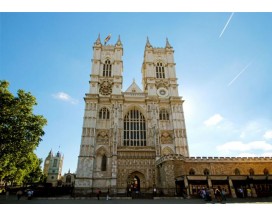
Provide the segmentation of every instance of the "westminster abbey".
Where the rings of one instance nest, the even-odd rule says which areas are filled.
[[[144,48],[142,70],[142,89],[133,81],[127,90],[123,91],[123,46],[119,36],[116,43],[112,45],[102,44],[99,35],[93,46],[93,55],[89,86],[89,91],[85,96],[85,107],[81,141],[76,174],[75,187],[76,194],[88,195],[98,188],[104,191],[108,190],[113,194],[124,194],[128,191],[143,193],[152,193],[155,187],[162,194],[172,196],[180,196],[184,191],[191,196],[197,195],[200,189],[204,187],[215,188],[220,186],[226,189],[228,195],[234,197],[240,196],[236,192],[241,188],[251,188],[254,196],[258,196],[261,191],[271,191],[272,187],[271,164],[272,158],[238,158],[224,157],[220,158],[214,157],[190,157],[189,152],[183,108],[184,99],[178,93],[177,73],[174,58],[174,50],[167,39],[164,47],[153,47],[148,38]]]

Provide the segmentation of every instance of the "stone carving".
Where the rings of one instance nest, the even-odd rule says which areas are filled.
[[[112,83],[110,81],[106,80],[104,81],[100,84],[100,86],[99,93],[103,95],[108,95],[112,93]]]
[[[163,133],[162,131],[161,138],[161,144],[172,144],[173,142],[173,140],[171,134],[167,133],[169,132],[164,131]]]
[[[173,150],[169,147],[165,147],[162,152],[163,156],[164,155],[174,154]]]
[[[109,139],[108,134],[106,131],[103,130],[98,132],[96,142],[97,140],[97,144],[104,145],[108,144]]]

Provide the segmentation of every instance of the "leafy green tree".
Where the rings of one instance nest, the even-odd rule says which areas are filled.
[[[33,114],[33,106],[37,105],[35,97],[28,93],[22,90],[17,91],[17,97],[12,94],[8,88],[10,84],[6,81],[0,81],[0,180],[5,181],[3,182],[15,181],[19,183],[28,179],[38,179],[41,174],[41,160],[38,159],[34,152],[42,139],[41,138],[44,134],[43,128],[47,122],[43,116]]]

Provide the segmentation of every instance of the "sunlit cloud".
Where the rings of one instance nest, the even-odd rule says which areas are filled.
[[[216,149],[221,152],[228,153],[235,151],[236,152],[245,152],[253,150],[270,151],[272,151],[272,146],[271,144],[266,142],[267,141],[255,141],[247,143],[244,143],[240,141],[230,141],[232,142],[228,142],[222,145],[217,146]]]
[[[78,102],[77,100],[73,98],[69,95],[66,93],[62,92],[58,92],[58,93],[52,95],[55,99],[71,103],[72,104],[77,104]]]
[[[220,36],[219,37],[220,39],[223,34],[225,30],[229,24],[230,20],[231,22],[232,16],[235,14],[233,13],[232,12],[229,18],[222,31],[221,32]]]
[[[231,80],[228,84],[229,87],[243,72],[251,65],[251,61],[248,65],[245,66],[247,67],[245,67]]]
[[[259,122],[255,121],[250,121],[252,122],[247,123],[243,128],[241,131],[240,136],[240,138],[245,138],[251,136],[249,137],[255,136],[260,134],[263,129],[262,130],[262,126]]]
[[[269,130],[268,132],[267,130],[263,136],[265,139],[272,139],[272,130]]]
[[[205,125],[208,126],[214,126],[220,123],[224,118],[219,114],[216,114],[214,115],[205,121],[204,122]]]

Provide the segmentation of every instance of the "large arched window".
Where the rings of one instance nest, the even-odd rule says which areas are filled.
[[[102,156],[101,167],[101,171],[106,171],[107,167],[107,158],[105,154]]]
[[[163,65],[160,61],[158,64],[157,62],[156,69],[156,78],[165,78],[164,66]]]
[[[107,77],[111,77],[111,73],[112,67],[110,60],[107,59],[105,62],[105,64],[103,66],[103,76]]]
[[[124,146],[146,146],[146,128],[145,119],[142,113],[136,109],[134,108],[128,112],[124,118]]]
[[[109,110],[105,107],[104,106],[101,110],[100,108],[99,115],[99,119],[109,119],[110,115],[110,114]]]
[[[162,120],[169,120],[169,115],[167,111],[168,110],[162,109],[161,108],[159,115],[159,119]]]

